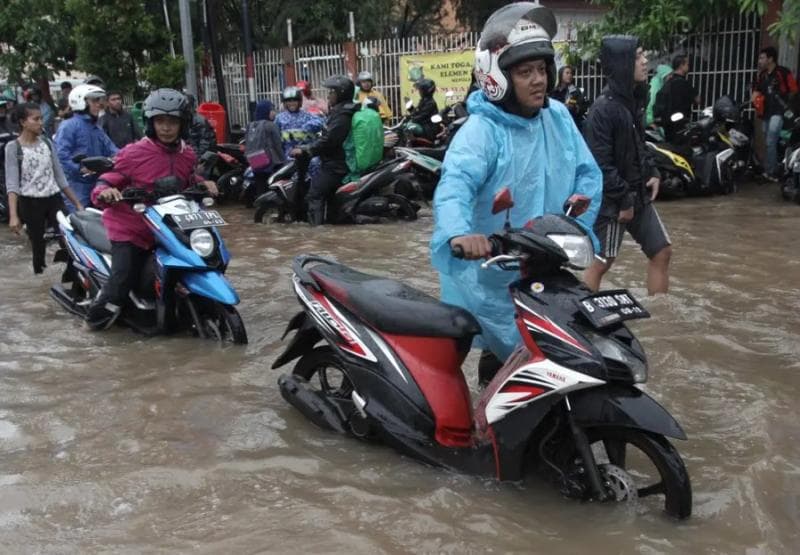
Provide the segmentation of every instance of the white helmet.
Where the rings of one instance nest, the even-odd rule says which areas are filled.
[[[81,84],[72,89],[69,95],[68,100],[70,108],[74,111],[83,111],[87,109],[86,99],[91,98],[102,98],[106,96],[106,92],[98,86],[86,84]]]
[[[511,88],[509,68],[527,59],[541,58],[546,60],[548,73],[548,92],[555,84],[555,75],[554,52],[552,40],[557,31],[557,23],[553,13],[550,9],[531,2],[515,2],[498,9],[488,19],[481,34],[476,50],[474,72],[478,83],[488,99],[493,102],[502,102],[508,98]]]

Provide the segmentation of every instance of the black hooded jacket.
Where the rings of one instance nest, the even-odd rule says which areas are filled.
[[[353,115],[360,109],[360,105],[349,102],[338,104],[330,108],[328,117],[321,136],[307,148],[312,156],[319,156],[322,163],[344,163],[346,158],[344,146],[351,129]]]
[[[603,173],[603,198],[600,214],[614,217],[621,211],[636,205],[640,206],[650,202],[650,196],[645,186],[648,179],[659,175],[646,150],[643,125],[643,110],[646,105],[647,93],[646,86],[634,83],[634,71],[638,38],[626,36],[613,36],[604,39],[601,49],[601,63],[607,79],[607,85],[591,107],[584,125],[585,139]]]

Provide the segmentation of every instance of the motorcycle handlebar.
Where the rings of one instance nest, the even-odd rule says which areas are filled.
[[[499,237],[495,236],[490,236],[488,239],[491,245],[491,252],[490,256],[494,257],[502,253],[502,243]],[[460,245],[456,245],[451,247],[451,256],[458,259],[464,259],[465,254],[463,249]]]

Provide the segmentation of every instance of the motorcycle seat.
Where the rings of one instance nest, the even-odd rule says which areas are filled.
[[[480,325],[472,315],[462,308],[446,304],[416,289],[397,281],[360,272],[339,264],[321,264],[311,269],[310,273],[326,293],[380,331],[392,334],[423,337],[449,337],[459,339],[469,338],[481,332]]]
[[[73,213],[68,217],[77,235],[84,239],[88,245],[103,253],[111,254],[111,244],[101,219],[101,213],[85,210]]]

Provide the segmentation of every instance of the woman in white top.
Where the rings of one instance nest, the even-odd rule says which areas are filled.
[[[9,142],[6,146],[5,157],[6,182],[9,204],[9,226],[14,233],[19,233],[24,222],[32,244],[34,273],[40,274],[46,266],[44,234],[48,226],[57,227],[56,213],[60,210],[65,210],[61,192],[80,210],[84,209],[67,182],[50,138],[42,137],[43,127],[42,114],[38,105],[33,103],[27,103],[17,106],[14,115],[21,131],[17,140]]]

